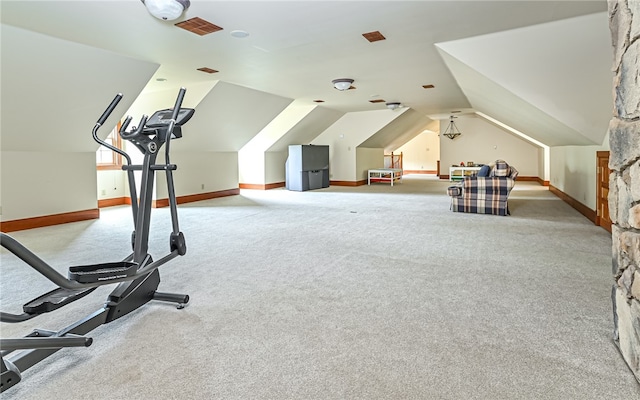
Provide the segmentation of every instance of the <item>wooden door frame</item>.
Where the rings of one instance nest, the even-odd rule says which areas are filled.
[[[597,183],[596,188],[596,225],[600,226],[607,230],[607,231],[611,232],[611,224],[601,220],[602,191],[601,183],[603,176],[602,176],[604,172],[600,166],[600,161],[603,159],[609,159],[610,151],[596,151],[596,162],[597,172],[596,179]],[[607,173],[607,181],[609,175]]]

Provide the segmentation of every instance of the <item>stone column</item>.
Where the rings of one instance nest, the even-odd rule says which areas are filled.
[[[623,356],[636,378],[640,383],[640,68],[640,0],[608,0],[609,19],[614,55],[613,69],[614,73],[613,92],[614,103],[612,119],[609,126],[610,144],[610,157],[609,166],[611,170],[610,181],[609,204],[612,223],[612,243],[614,284],[612,294],[615,327],[614,338]]]

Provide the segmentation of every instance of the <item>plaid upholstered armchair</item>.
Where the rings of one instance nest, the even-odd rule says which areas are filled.
[[[448,193],[451,198],[451,210],[455,212],[462,212],[486,214],[501,215],[505,216],[510,214],[507,203],[508,197],[514,185],[518,172],[514,167],[510,166],[503,160],[497,160],[490,169],[487,176],[478,176],[483,174],[483,169],[476,175],[465,177],[457,184],[448,188]]]

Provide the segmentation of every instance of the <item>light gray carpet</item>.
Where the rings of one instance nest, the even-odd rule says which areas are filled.
[[[187,238],[188,254],[162,267],[160,290],[190,294],[192,301],[183,311],[165,303],[153,302],[126,317],[90,332],[95,342],[90,348],[65,349],[24,373],[23,382],[2,395],[2,399],[470,399],[639,399],[640,388],[612,343],[611,279],[611,236],[537,184],[518,181],[510,199],[511,217],[451,213],[446,188],[449,183],[422,176],[407,176],[401,185],[378,184],[358,187],[334,187],[306,192],[242,190],[241,195],[180,206],[181,227]],[[121,260],[128,253],[131,226],[128,207],[104,209],[100,220],[17,232],[12,235],[64,272],[69,265]],[[2,311],[19,312],[22,304],[52,287],[3,251],[1,289]],[[101,288],[86,298],[55,312],[21,324],[2,324],[2,337],[20,337],[34,327],[58,330],[101,306],[110,288]],[[151,253],[157,258],[167,252],[169,238],[168,209],[154,213]]]

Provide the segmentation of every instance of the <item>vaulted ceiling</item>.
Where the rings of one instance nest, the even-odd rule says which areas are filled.
[[[371,103],[377,99],[402,103],[413,111],[404,114],[418,121],[419,116],[446,117],[454,110],[478,110],[508,124],[549,145],[601,144],[611,112],[611,53],[605,1],[222,1],[192,0],[190,7],[179,20],[168,22],[151,17],[140,0],[84,1],[60,1],[2,0],[1,23],[114,53],[127,63],[130,59],[159,66],[144,85],[143,94],[196,85],[212,87],[222,80],[228,90],[245,88],[271,94],[286,100],[314,104],[344,113],[383,109],[384,103]],[[10,77],[4,69],[9,66],[11,73],[41,74],[39,82],[47,75],[47,60],[52,54],[33,54],[18,63],[3,57],[2,91]],[[173,24],[196,16],[220,26],[222,30],[202,36],[181,29]],[[275,105],[261,104],[257,97],[254,103],[237,105],[233,112],[243,112],[249,119],[254,110]],[[332,88],[331,79],[353,78],[355,89],[341,92]],[[387,39],[369,43],[362,34],[378,30]],[[231,35],[234,30],[244,30],[249,36],[240,39]],[[197,70],[203,66],[219,72],[210,74]],[[86,60],[87,66],[100,63],[95,60]]]

